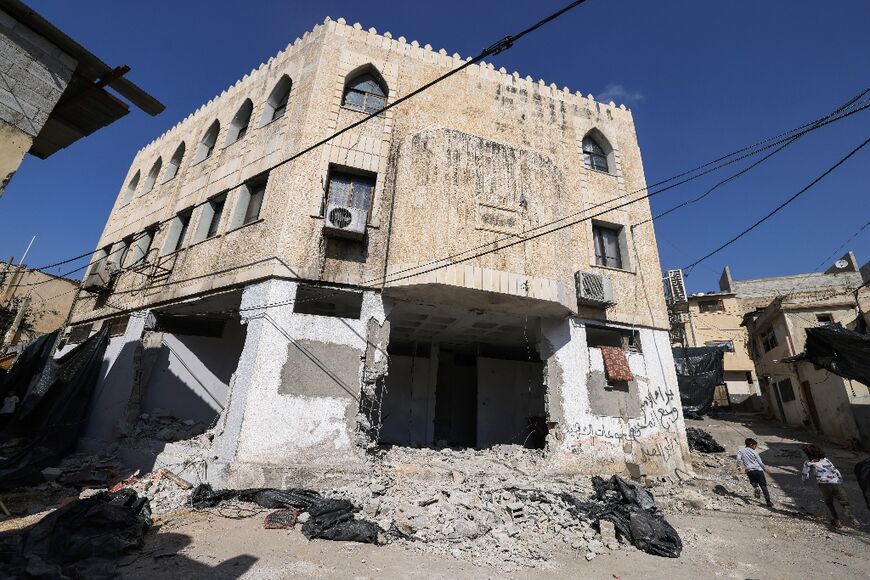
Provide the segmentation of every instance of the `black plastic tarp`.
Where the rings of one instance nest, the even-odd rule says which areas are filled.
[[[0,580],[13,579],[47,579],[94,580],[117,577],[117,561],[120,556],[141,546],[146,532],[152,525],[150,506],[147,498],[139,498],[133,490],[123,489],[116,493],[102,492],[94,496],[68,504],[56,510],[28,528],[0,533]]]
[[[806,329],[807,338],[805,346],[805,355],[807,359],[816,365],[844,378],[858,380],[866,385],[870,385],[870,335],[862,334],[846,329],[839,325],[828,325]]]
[[[696,417],[705,413],[713,400],[715,387],[724,381],[724,351],[722,347],[711,346],[709,347],[678,347],[672,349],[683,411],[687,417]]]
[[[307,511],[310,517],[302,526],[302,532],[309,540],[314,538],[341,541],[349,541],[378,544],[378,535],[383,531],[375,522],[355,518],[354,513],[359,510],[349,500],[324,498],[316,491],[301,489],[280,490],[272,488],[258,488],[239,490],[225,490],[215,491],[207,484],[201,484],[193,490],[189,500],[191,507],[198,509],[214,507],[225,501],[236,500],[251,502],[266,508],[292,508],[302,511]]]
[[[103,330],[58,359],[52,359],[46,354],[45,345],[37,342],[24,351],[5,380],[7,388],[19,388],[26,384],[26,390],[18,410],[0,433],[0,443],[4,445],[0,462],[0,489],[32,484],[42,481],[41,469],[55,465],[75,444],[86,419],[92,392],[100,373],[103,357],[108,341],[108,329]],[[16,371],[16,367],[21,360],[27,362],[27,370]],[[31,348],[40,350],[29,354]]]
[[[682,549],[682,541],[677,531],[668,523],[656,504],[652,494],[644,487],[614,474],[608,481],[596,475],[591,478],[596,495],[586,502],[566,493],[561,496],[573,507],[573,511],[582,519],[598,526],[601,520],[611,521],[619,535],[629,540],[639,549],[645,552],[659,556],[676,558],[680,556]]]

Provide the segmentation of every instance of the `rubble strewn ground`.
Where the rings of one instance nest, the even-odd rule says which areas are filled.
[[[153,474],[138,475],[129,485],[152,499],[156,526],[142,551],[122,561],[121,574],[131,578],[182,576],[193,578],[371,578],[484,577],[549,578],[576,577],[578,572],[594,578],[753,577],[776,578],[827,576],[865,577],[870,567],[868,524],[870,517],[851,474],[852,465],[866,455],[822,442],[830,457],[847,476],[847,486],[856,514],[865,527],[835,530],[828,526],[825,510],[815,486],[800,484],[800,443],[821,441],[809,433],[792,430],[748,416],[687,421],[709,432],[728,450],[724,453],[692,453],[694,477],[650,478],[645,482],[669,521],[680,533],[685,547],[679,560],[651,556],[617,540],[608,525],[602,533],[573,514],[561,497],[564,491],[584,499],[593,494],[589,477],[541,478],[541,452],[505,446],[474,454],[455,450],[393,448],[383,453],[371,478],[334,490],[319,490],[323,495],[347,498],[362,508],[358,516],[377,522],[386,532],[387,545],[375,546],[305,539],[298,529],[264,529],[263,520],[270,511],[247,503],[233,503],[194,512],[183,505],[190,492],[164,477],[155,483]],[[747,435],[759,439],[762,458],[773,468],[770,478],[775,509],[769,510],[753,497],[744,476],[736,471],[732,455]],[[65,476],[21,496],[3,495],[3,501],[19,510],[29,502],[41,509],[79,490],[63,485]],[[0,530],[37,520],[40,514],[0,522]],[[85,462],[92,470],[109,469],[99,461]]]

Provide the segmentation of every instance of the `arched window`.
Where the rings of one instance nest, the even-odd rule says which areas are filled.
[[[588,135],[582,139],[582,147],[584,158],[584,162],[587,168],[605,172],[609,172],[607,154],[602,146],[594,139]]]
[[[164,183],[175,177],[182,163],[186,148],[184,141],[177,148],[169,162],[163,179]]]
[[[346,83],[342,101],[342,105],[349,108],[369,113],[375,113],[383,109],[386,103],[387,90],[382,81],[369,71],[367,71],[352,78]]]
[[[251,99],[246,99],[234,117],[229,128],[227,138],[227,145],[231,144],[245,137],[248,130],[251,114],[253,109],[253,105]]]
[[[162,157],[158,157],[158,158],[153,165],[143,185],[142,195],[149,193],[152,190],[158,176],[162,167]]]
[[[292,81],[287,75],[283,75],[273,89],[268,98],[265,105],[261,122],[261,126],[278,119],[284,116],[287,106],[292,85]]]
[[[215,120],[206,132],[201,141],[198,147],[192,162],[194,164],[198,163],[210,157],[214,149],[220,128],[220,124],[219,121]]]
[[[138,170],[128,184],[123,196],[122,205],[125,205],[130,202],[133,197],[138,185],[140,177],[140,173]]]

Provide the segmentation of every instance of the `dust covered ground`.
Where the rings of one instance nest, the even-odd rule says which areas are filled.
[[[188,579],[271,578],[547,578],[711,578],[870,578],[870,517],[852,473],[852,466],[867,454],[845,450],[807,433],[748,416],[725,416],[686,423],[709,431],[727,450],[720,454],[693,454],[695,479],[662,478],[648,481],[648,487],[670,523],[679,531],[685,547],[677,560],[648,555],[627,544],[607,539],[563,509],[557,498],[564,489],[583,499],[592,493],[588,478],[540,481],[535,475],[535,456],[503,449],[481,454],[471,462],[460,452],[394,449],[385,456],[382,467],[368,480],[333,492],[361,506],[361,516],[403,533],[384,546],[305,539],[298,528],[287,530],[263,529],[263,517],[270,512],[251,504],[232,504],[201,511],[158,509],[144,547],[119,561],[121,577],[135,579],[175,577]],[[861,527],[833,530],[816,486],[800,483],[801,443],[820,443],[847,479],[847,490]],[[761,455],[773,472],[769,477],[775,508],[768,509],[752,496],[751,488],[734,466],[733,454],[748,435],[759,440]],[[175,508],[177,494],[162,481],[155,503],[170,500]],[[20,519],[3,522],[0,529],[23,523]],[[540,496],[523,492],[531,489],[544,491]],[[498,516],[513,509],[511,517]]]

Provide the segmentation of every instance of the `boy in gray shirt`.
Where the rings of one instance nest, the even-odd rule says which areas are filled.
[[[738,466],[743,468],[749,480],[755,491],[755,497],[758,499],[763,492],[767,507],[773,506],[769,493],[766,480],[765,473],[767,469],[756,450],[758,445],[757,441],[748,437],[745,441],[745,447],[738,450],[736,456]]]

